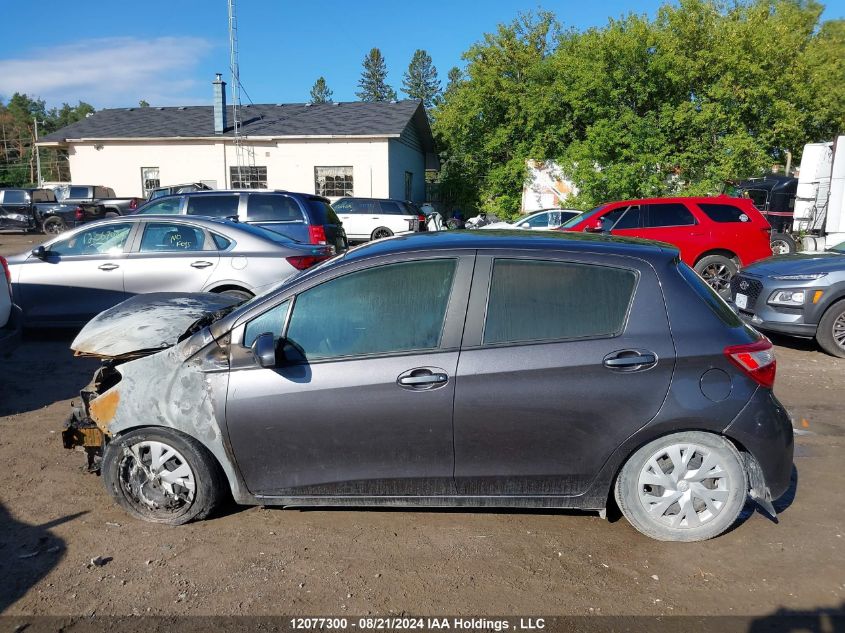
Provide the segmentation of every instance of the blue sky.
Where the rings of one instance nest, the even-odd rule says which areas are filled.
[[[0,41],[0,98],[7,99],[15,90],[45,99],[49,105],[86,100],[98,108],[132,106],[144,98],[153,105],[185,105],[210,103],[213,74],[221,71],[228,82],[227,0],[144,0],[140,3],[115,0],[40,1],[4,0],[4,22],[8,25]],[[499,23],[511,21],[519,12],[541,8],[553,11],[565,27],[588,28],[633,11],[655,15],[660,0],[551,1],[540,4],[510,0],[405,2],[382,0],[341,1],[337,0],[238,0],[241,82],[254,103],[305,102],[316,77],[324,75],[337,101],[354,100],[363,57],[374,45],[382,50],[388,64],[390,84],[400,92],[402,75],[415,49],[424,47],[431,55],[443,81],[451,66],[462,65],[461,54]],[[824,19],[845,18],[845,0],[828,1]]]

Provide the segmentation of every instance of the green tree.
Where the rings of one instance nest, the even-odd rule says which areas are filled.
[[[417,48],[403,78],[403,90],[410,98],[421,100],[427,109],[431,109],[440,93],[440,84],[436,68],[433,64],[431,56],[424,50]]]
[[[386,83],[387,73],[386,63],[382,54],[378,48],[372,48],[363,60],[363,70],[358,85],[360,89],[356,94],[362,101],[368,102],[389,101],[396,100],[397,96],[395,90]]]
[[[587,207],[602,201],[652,195],[716,193],[725,179],[761,175],[790,150],[798,161],[805,143],[830,139],[845,128],[845,20],[820,22],[822,6],[812,0],[741,0],[729,3],[707,0],[684,0],[662,6],[655,18],[631,14],[586,31],[558,31],[552,14],[525,15],[487,35],[463,56],[467,63],[465,75],[450,82],[434,115],[435,134],[447,160],[440,178],[455,190],[470,192],[477,206],[504,214],[517,212],[527,159],[555,160],[580,189],[578,199],[569,202]]]
[[[143,99],[142,98],[139,102],[139,107],[143,108],[150,107],[150,103]]]
[[[329,89],[324,77],[320,76],[310,90],[310,103],[315,104],[328,103],[332,102],[333,91]]]

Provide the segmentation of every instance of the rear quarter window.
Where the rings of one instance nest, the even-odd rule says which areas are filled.
[[[697,204],[704,214],[713,221],[719,223],[750,222],[750,218],[744,210],[734,205],[722,203],[701,203]]]
[[[316,225],[339,225],[341,223],[334,210],[330,204],[322,200],[312,199],[307,200],[308,215],[310,216],[310,223]],[[351,209],[352,205],[349,201],[345,201],[346,205],[344,207],[346,213]]]
[[[739,327],[743,325],[742,320],[718,294],[712,287],[708,284],[691,268],[683,262],[678,262],[678,270],[680,274],[692,289],[721,321],[730,327]]]
[[[197,215],[222,218],[230,217],[238,215],[239,195],[217,195],[211,196],[199,195],[188,197],[187,213],[193,215]]]

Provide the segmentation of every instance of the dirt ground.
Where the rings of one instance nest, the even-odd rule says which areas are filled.
[[[784,610],[811,611],[842,608],[845,603],[845,472],[843,468],[845,361],[828,357],[809,342],[777,338],[778,372],[777,395],[791,411],[802,434],[796,438],[796,487],[779,502],[779,523],[750,510],[740,525],[720,538],[697,544],[662,544],[640,535],[623,520],[609,522],[591,514],[561,512],[297,510],[234,507],[215,519],[174,529],[134,521],[109,499],[98,477],[83,472],[83,454],[62,449],[59,434],[70,400],[89,378],[96,364],[73,358],[68,348],[72,334],[65,332],[32,335],[2,366],[0,393],[0,613],[11,615],[169,615],[374,614],[405,613],[431,615],[537,614],[762,615]],[[37,236],[0,235],[0,255],[24,251],[39,241]]]

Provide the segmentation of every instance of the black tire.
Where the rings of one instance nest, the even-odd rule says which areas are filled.
[[[723,297],[730,297],[730,281],[738,270],[736,263],[731,259],[722,255],[708,255],[699,260],[694,267],[695,272],[701,277]]]
[[[44,220],[42,227],[42,232],[46,234],[59,234],[67,230],[67,226],[65,222],[62,218],[55,216],[51,216]]]
[[[383,239],[394,236],[394,234],[389,228],[385,227],[379,227],[372,232],[371,236],[371,240]]]
[[[840,358],[845,358],[845,299],[837,302],[830,306],[825,312],[820,320],[816,334],[816,340],[825,352],[833,356]]]
[[[104,218],[111,218],[120,217],[120,213],[119,213],[115,211],[106,211],[104,215]]]
[[[618,476],[614,487],[615,499],[622,513],[634,528],[649,537],[663,541],[693,542],[709,539],[719,535],[733,525],[745,504],[748,494],[747,476],[739,453],[731,443],[720,436],[704,432],[683,432],[666,436],[653,441],[636,451],[625,463]],[[677,453],[681,458],[685,458],[683,484],[679,482],[671,483],[674,466],[668,452],[679,446],[692,450],[692,455]],[[720,475],[696,481],[696,474],[706,459],[712,459],[718,470],[710,469],[706,472]],[[655,480],[668,482],[677,486],[675,490],[655,484]],[[663,470],[658,477],[651,476],[655,465]],[[701,495],[712,496],[710,504],[706,504]],[[660,499],[648,508],[645,503]],[[714,501],[715,495],[719,495],[719,501]]]
[[[770,242],[773,254],[776,255],[795,253],[797,249],[795,240],[788,233],[772,233]]]
[[[219,293],[222,295],[232,297],[237,299],[241,301],[245,301],[253,298],[255,296],[253,294],[247,291],[238,289],[228,289]]]
[[[209,451],[196,439],[164,427],[136,429],[112,440],[105,448],[101,469],[104,483],[109,493],[132,516],[149,522],[173,525],[179,525],[206,518],[225,497],[227,484],[221,469]],[[138,476],[132,466],[136,462],[131,449],[137,446],[139,451],[146,451],[145,444],[150,442],[163,444],[175,450],[179,458],[183,458],[191,471],[195,485],[192,498],[177,507],[151,507],[144,491],[156,502],[168,497],[161,488],[142,475]],[[162,467],[161,471],[177,457],[171,457]],[[138,495],[133,495],[133,489],[138,491]],[[138,496],[146,498],[147,503]]]

